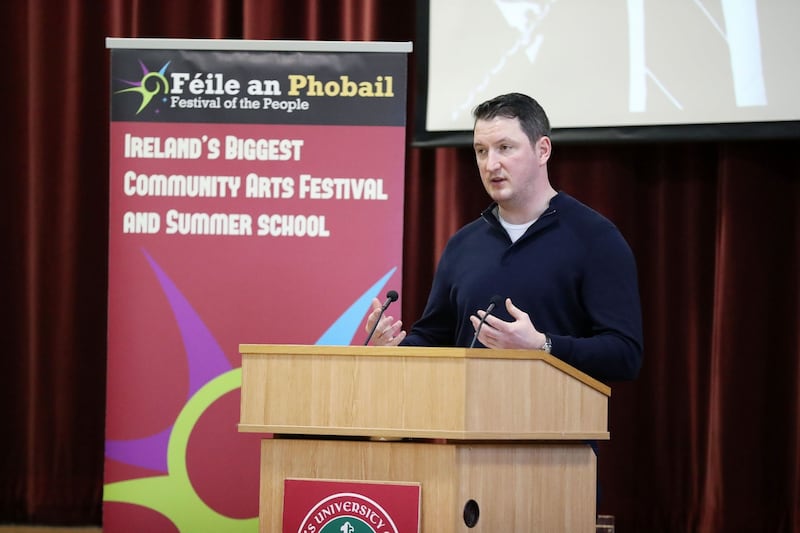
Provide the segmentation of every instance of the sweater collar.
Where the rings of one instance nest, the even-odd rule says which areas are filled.
[[[559,191],[550,201],[548,207],[542,215],[532,224],[521,238],[531,234],[539,229],[548,225],[556,219],[552,216],[556,214],[558,205],[561,204],[566,194]],[[499,205],[495,202],[493,202],[481,212],[481,216],[485,221],[505,234],[505,230],[499,220]]]
[[[481,216],[489,222],[495,224],[499,225],[499,207],[497,202],[493,202],[481,212]],[[566,195],[566,194],[560,191],[551,199],[547,208],[537,220],[540,220],[555,213],[559,204]]]

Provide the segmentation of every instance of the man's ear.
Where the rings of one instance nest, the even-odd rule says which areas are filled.
[[[543,165],[547,163],[550,157],[552,149],[552,144],[550,138],[546,136],[543,136],[537,141],[536,146],[536,153],[539,159],[539,163]]]

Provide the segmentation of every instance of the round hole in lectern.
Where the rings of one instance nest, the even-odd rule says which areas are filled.
[[[479,519],[480,511],[478,503],[474,500],[470,499],[466,503],[464,507],[463,514],[463,518],[465,525],[469,528],[475,527]]]

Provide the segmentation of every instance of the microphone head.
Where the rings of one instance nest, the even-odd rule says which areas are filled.
[[[485,311],[487,315],[484,315],[484,319],[498,306],[502,304],[504,300],[501,296],[497,295],[493,295],[490,300],[489,304]]]
[[[386,298],[391,302],[397,301],[399,296],[397,292],[395,290],[391,290],[386,293]]]

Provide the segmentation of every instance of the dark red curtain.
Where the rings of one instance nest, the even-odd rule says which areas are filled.
[[[638,262],[644,317],[646,351],[644,367],[637,381],[611,384],[610,421],[612,441],[601,443],[599,455],[600,512],[616,516],[617,531],[755,531],[800,532],[800,140],[747,140],[734,142],[556,145],[550,169],[554,184],[614,219],[632,246]],[[5,74],[0,89],[4,141],[0,145],[0,197],[2,201],[2,344],[0,402],[0,523],[101,524],[104,413],[107,252],[108,64],[105,37],[155,37],[411,41],[415,40],[414,1],[344,0],[138,0],[79,1],[9,0],[0,5]],[[487,202],[468,148],[409,149],[406,177],[403,318],[408,325],[421,313],[439,253],[450,233],[477,215]],[[413,88],[416,60],[411,54],[410,77]]]

